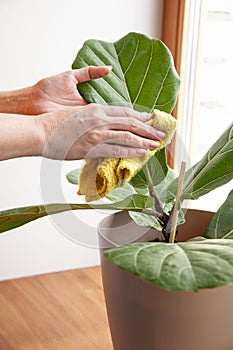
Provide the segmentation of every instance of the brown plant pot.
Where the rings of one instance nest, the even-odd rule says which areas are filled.
[[[136,241],[149,241],[155,232],[136,225],[130,218],[127,212],[118,212],[102,220],[98,228],[99,234],[102,278],[110,328],[114,350],[233,350],[233,286],[229,286],[202,290],[195,292],[168,292],[144,281],[116,267],[107,261],[104,255],[105,249],[111,247]],[[183,241],[193,237],[202,235],[214,213],[196,210],[188,210],[185,224],[179,227],[178,240]]]

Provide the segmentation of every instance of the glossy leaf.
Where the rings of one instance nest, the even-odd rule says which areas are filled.
[[[109,204],[104,203],[100,204],[88,204],[84,203],[78,204],[68,204],[62,203],[43,205],[39,205],[7,210],[0,212],[0,233],[7,231],[43,217],[50,215],[59,213],[71,210],[86,209],[99,209],[122,210],[130,210],[141,211],[145,208],[152,208],[154,204],[152,198],[138,194],[133,195],[124,199],[124,200]]]
[[[130,185],[130,183],[126,183],[124,186],[120,187],[118,187],[113,190],[108,194],[104,197],[113,202],[115,202],[121,200],[122,200],[127,197],[132,196],[132,194],[136,194],[137,193],[134,189],[133,186]]]
[[[195,239],[187,242],[177,243],[137,243],[107,250],[105,253],[106,259],[120,268],[144,280],[164,289],[171,291],[195,291],[205,288],[212,288],[226,285],[233,284],[233,240],[224,240],[220,239],[216,240]]]
[[[158,197],[162,205],[164,211],[168,214],[172,208],[174,201],[169,201],[171,202],[166,203],[167,195],[167,188],[170,183],[174,180],[176,176],[175,172],[167,166],[166,172],[166,176],[159,184],[155,186],[155,190]],[[132,218],[137,225],[153,228],[160,231],[163,229],[157,217],[140,212],[129,212],[130,217]],[[139,176],[141,172],[136,175],[137,178],[135,182],[135,190],[139,192],[144,190],[145,194],[148,194],[148,186],[146,180],[143,176]],[[185,217],[184,219],[183,211],[179,210],[179,212],[177,224],[179,225],[185,222]]]
[[[158,184],[155,188],[156,192],[162,203],[166,203],[167,206],[167,200],[168,192],[167,190],[171,183],[176,179],[177,175],[175,171],[169,167],[168,166],[168,170],[166,176],[162,182]],[[169,202],[169,204],[173,205],[173,202]]]
[[[151,39],[142,34],[136,33],[130,33],[117,41],[113,43],[93,39],[86,41],[78,53],[74,62],[71,68],[76,69],[92,65],[98,66],[103,65],[111,65],[113,68],[111,73],[106,77],[82,83],[77,86],[79,91],[86,101],[90,103],[109,104],[129,107],[141,111],[151,111],[156,108],[164,111],[170,113],[174,107],[179,89],[180,81],[174,66],[173,59],[169,50],[160,40]]]
[[[218,210],[211,221],[209,225],[205,234],[205,237],[214,239],[218,238],[225,239],[233,239],[233,190],[232,190],[225,201]]]
[[[223,185],[233,179],[233,123],[228,128],[212,146],[201,160],[187,171],[185,177],[182,193],[182,199],[196,199],[204,195],[218,187]],[[168,188],[168,199],[171,200],[176,192],[177,188],[177,180],[176,178]]]
[[[166,159],[165,150],[163,149],[154,155],[147,164],[148,164],[149,171],[151,175],[152,182],[156,188],[156,193],[158,194],[156,185],[164,181],[168,172],[168,167],[166,163]],[[146,195],[149,195],[148,190],[148,182],[147,180],[145,166],[136,175],[130,182],[128,185],[121,188],[115,190],[107,196],[107,198],[116,200],[117,197],[113,197],[115,196],[124,194],[124,191],[129,191],[129,190]],[[130,216],[136,224],[142,226],[152,228],[158,230],[162,229],[159,219],[151,215],[146,214],[142,212],[129,211]],[[161,191],[161,195],[164,193]]]
[[[158,218],[155,217],[151,215],[146,214],[141,212],[137,212],[129,211],[129,215],[132,219],[137,225],[146,227],[154,229],[160,231],[162,230],[162,227],[158,219]]]
[[[145,167],[147,166],[149,171],[152,182],[153,185],[156,186],[163,181],[166,176],[168,171],[168,167],[166,163],[166,156],[165,149],[163,149],[153,155],[147,163],[134,177],[130,182],[133,187],[135,187],[136,191],[148,189],[148,184],[147,173]]]
[[[152,215],[137,211],[129,211],[129,215],[137,225],[146,227],[158,230],[158,231],[162,231],[162,227],[160,222],[158,218]],[[181,209],[178,211],[177,226],[178,226],[184,223],[185,222],[185,218],[184,213]],[[168,205],[163,208],[164,212],[169,213],[172,207],[172,205]]]

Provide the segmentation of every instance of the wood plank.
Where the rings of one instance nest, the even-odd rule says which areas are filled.
[[[167,45],[171,52],[173,57],[175,66],[178,73],[182,78],[181,70],[182,62],[182,50],[185,50],[184,43],[185,15],[190,0],[164,0],[163,5],[162,37],[162,41]],[[167,160],[170,167],[174,168],[175,164],[174,159],[176,138],[174,137],[170,145],[166,146],[167,152]],[[178,108],[179,99],[172,113],[174,117],[179,118],[178,113]]]
[[[95,349],[108,350],[113,349],[110,337],[103,294],[100,269],[99,267],[68,271],[24,278],[0,282],[0,350],[36,350],[91,350]]]
[[[181,61],[181,56],[183,41],[184,26],[185,8],[187,5],[187,0],[164,0],[163,18],[162,31],[162,40],[170,49],[174,59],[175,67],[180,75]]]

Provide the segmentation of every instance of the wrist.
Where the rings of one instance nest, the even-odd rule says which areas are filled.
[[[43,156],[44,150],[46,146],[47,142],[47,135],[44,121],[44,117],[46,117],[46,115],[39,115],[37,116],[31,116],[32,129],[33,131],[35,141],[34,148],[34,155],[41,156]]]
[[[29,114],[29,109],[31,97],[32,97],[33,87],[28,87],[17,90],[2,92],[0,94],[0,113],[4,113],[17,114],[25,115]]]
[[[6,114],[0,114],[0,130],[2,131],[0,139],[0,160],[3,160],[13,158],[31,156],[41,156],[43,152],[44,143],[43,134],[37,123],[36,117],[32,116],[28,116],[16,114],[4,113]]]
[[[33,117],[37,125],[37,130],[38,146],[37,150],[41,156],[54,159],[63,159],[67,155],[64,153],[66,150],[66,144],[69,143],[69,139],[67,142],[67,139],[72,132],[68,120],[75,116],[79,109],[69,108],[71,109],[65,109],[40,115]]]
[[[35,150],[39,156],[42,156],[49,157],[48,152],[49,154],[49,150],[51,147],[51,137],[55,131],[59,126],[59,123],[64,119],[64,115],[67,113],[63,110],[60,111],[58,111],[55,113],[51,112],[32,117],[33,120],[31,120],[35,123],[36,129],[35,127],[37,141],[36,150]]]

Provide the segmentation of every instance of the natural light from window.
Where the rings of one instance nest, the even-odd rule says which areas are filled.
[[[232,106],[233,98],[232,90],[233,70],[233,47],[232,43],[233,31],[233,0],[198,0],[192,2],[189,32],[187,36],[187,47],[188,49],[186,70],[189,70],[186,80],[184,90],[189,90],[186,96],[182,112],[183,117],[181,138],[185,140],[191,164],[195,164],[205,154],[208,149],[233,120],[233,110]],[[221,202],[223,202],[232,187],[232,182],[216,190],[215,201],[213,201],[213,194],[207,195],[193,205],[201,209],[212,210],[216,210]]]

